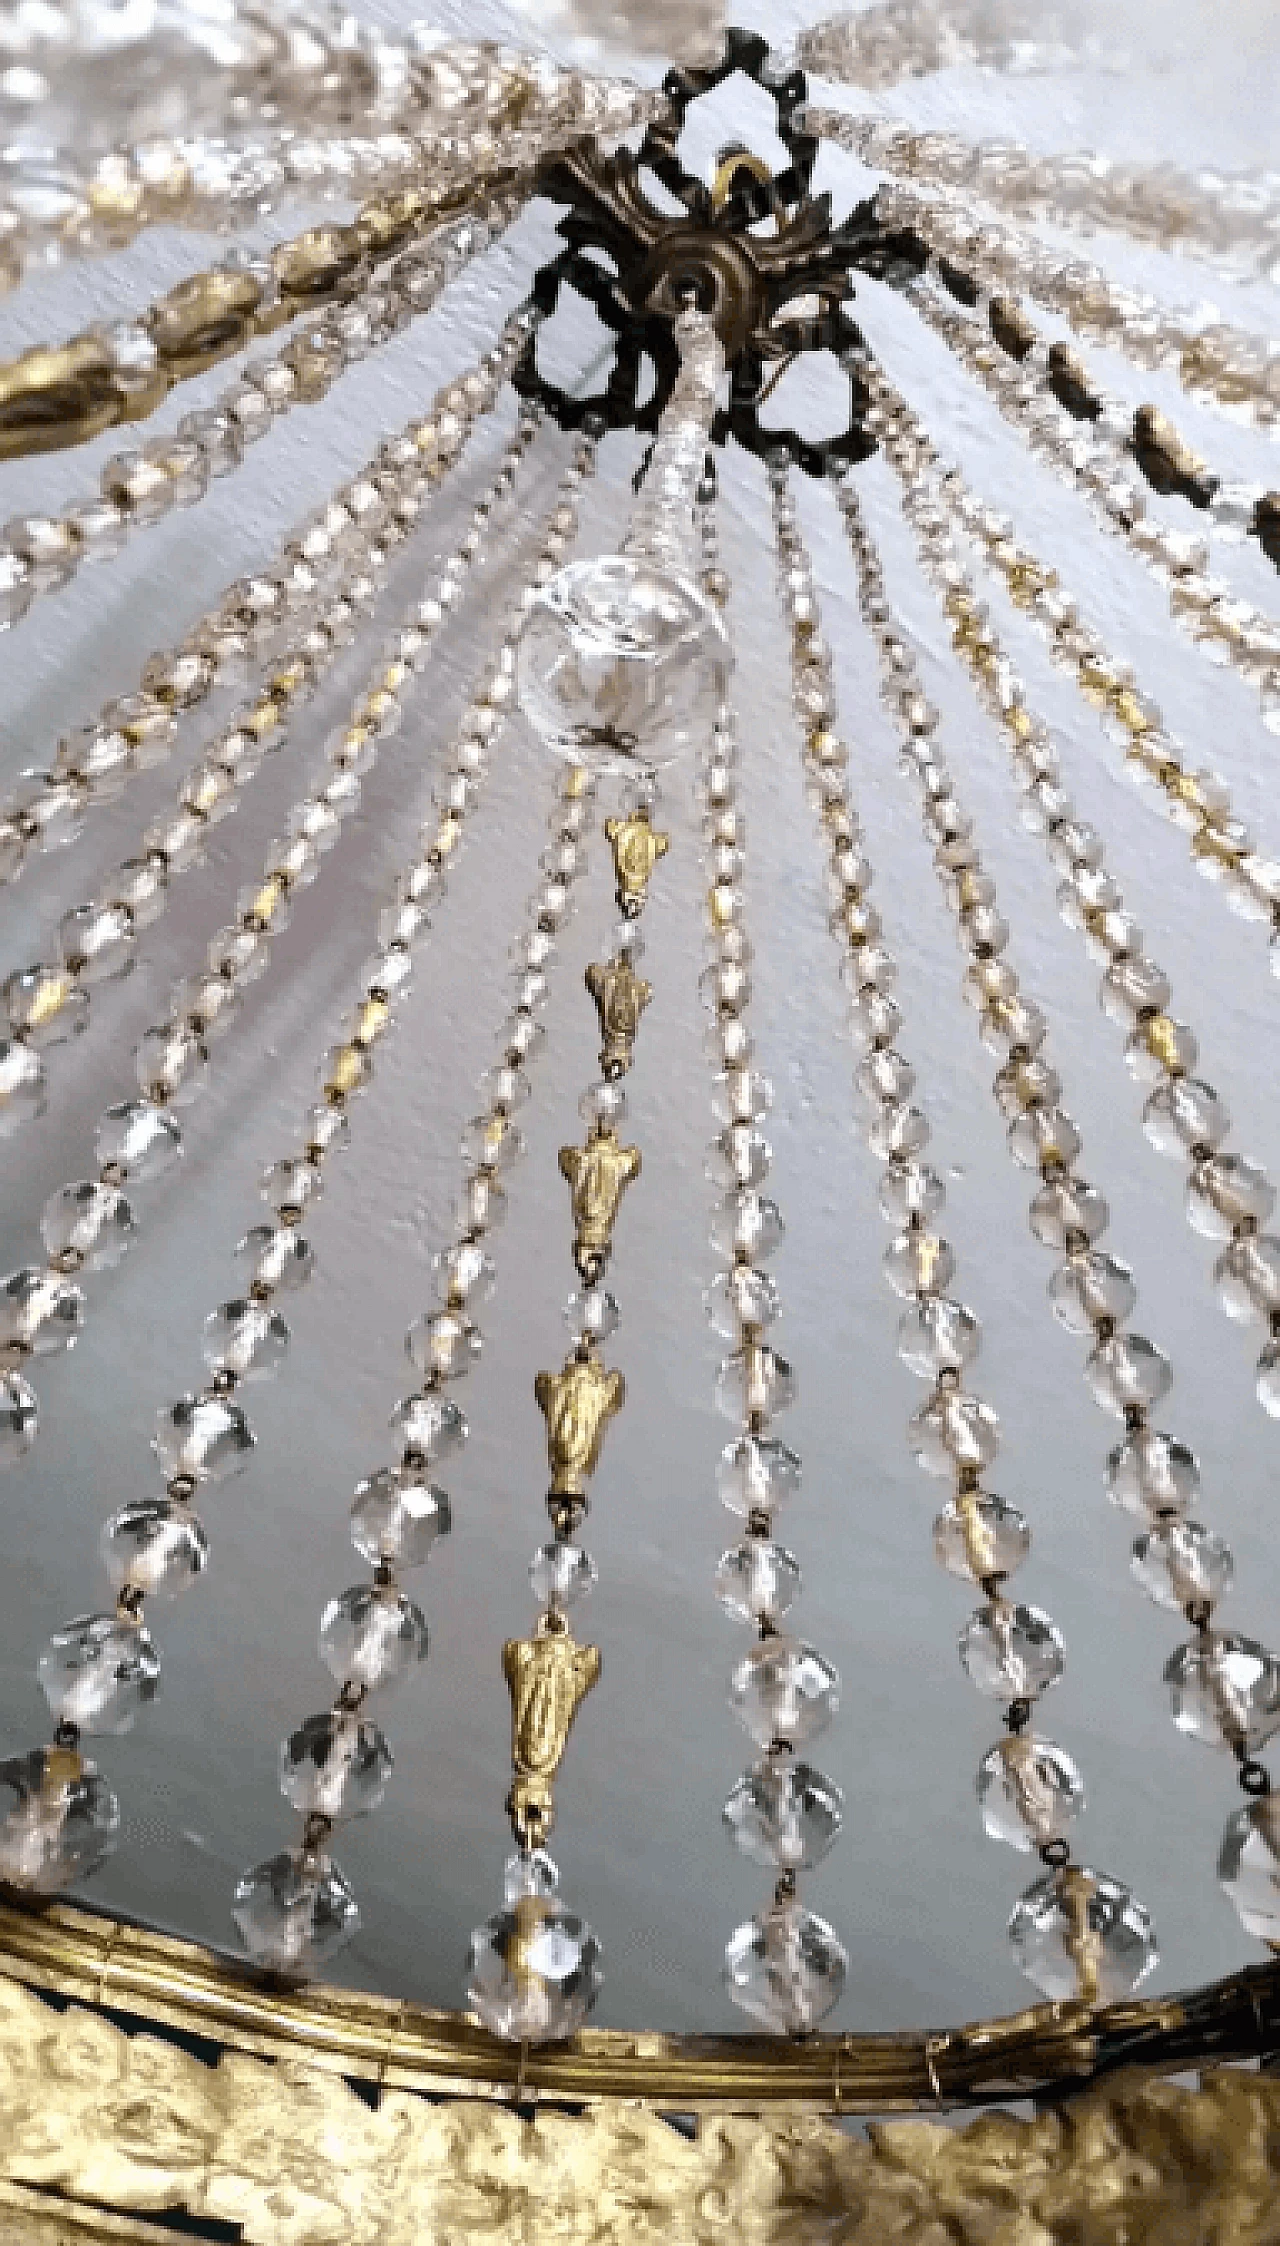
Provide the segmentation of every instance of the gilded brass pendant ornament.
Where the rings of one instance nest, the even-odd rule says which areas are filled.
[[[560,1373],[542,1372],[535,1379],[535,1398],[545,1417],[551,1478],[550,1497],[582,1499],[589,1478],[597,1468],[607,1424],[624,1405],[625,1383],[622,1373],[605,1369],[596,1358],[571,1356]]]
[[[624,958],[604,964],[592,963],[585,972],[586,987],[596,1004],[603,1043],[600,1057],[602,1070],[606,1075],[630,1069],[641,1017],[652,996],[651,984],[636,975]]]
[[[503,1650],[503,1671],[511,1697],[513,1781],[507,1807],[518,1842],[525,1847],[541,1847],[554,1827],[553,1785],[578,1708],[602,1672],[599,1648],[578,1645],[563,1626],[557,1630],[545,1616],[534,1639],[508,1641]]]
[[[614,1224],[624,1191],[641,1173],[641,1156],[637,1147],[623,1147],[612,1129],[596,1132],[582,1148],[567,1145],[559,1150],[559,1168],[569,1184],[575,1232],[574,1253],[580,1268],[588,1259],[604,1257],[610,1249]]]
[[[638,813],[628,818],[612,818],[605,822],[605,835],[612,849],[619,902],[623,910],[633,910],[644,904],[654,868],[670,848],[670,836],[653,828],[646,813]]]

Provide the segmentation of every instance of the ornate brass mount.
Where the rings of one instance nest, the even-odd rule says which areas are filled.
[[[516,377],[517,386],[569,429],[594,415],[608,428],[656,429],[679,366],[671,321],[690,296],[713,316],[730,365],[731,397],[712,431],[715,443],[731,436],[758,455],[780,447],[809,474],[823,474],[830,460],[861,461],[876,449],[862,422],[868,398],[855,366],[846,362],[850,417],[844,431],[819,443],[761,420],[770,388],[793,358],[826,349],[842,359],[863,340],[846,310],[856,270],[901,286],[923,267],[925,252],[914,236],[887,232],[864,201],[840,224],[833,224],[830,196],[810,190],[818,144],[794,124],[808,90],[803,72],[774,73],[764,37],[730,29],[720,63],[700,71],[674,69],[665,80],[670,112],[650,127],[638,154],[625,149],[610,158],[591,146],[547,162],[538,182],[544,195],[569,206],[558,230],[569,246],[537,275],[532,295],[543,312],[553,316],[565,285],[589,301],[618,340],[606,388],[575,399],[541,374],[535,337]],[[677,149],[688,108],[738,72],[772,95],[788,164],[777,175],[745,148],[726,149],[710,186],[687,172]],[[658,207],[644,186],[646,171],[682,206],[679,217]],[[645,397],[646,369],[652,369],[652,391]]]

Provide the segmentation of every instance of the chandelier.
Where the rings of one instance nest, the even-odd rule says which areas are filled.
[[[1263,1750],[1280,1729],[1280,1656],[1223,1614],[1234,1562],[1169,1404],[1168,1352],[1144,1332],[1139,1272],[1111,1243],[1111,1182],[1072,1111],[1051,1003],[1024,983],[1014,900],[968,790],[967,751],[941,706],[880,548],[890,493],[931,602],[936,633],[1040,840],[1069,936],[1096,968],[1100,1066],[1134,1112],[1137,1146],[1179,1165],[1209,1304],[1240,1328],[1265,1423],[1280,1417],[1280,1240],[1265,1168],[1236,1145],[1224,1093],[1200,1070],[1197,1028],[1128,906],[1110,838],[1076,808],[1052,720],[1016,666],[1001,601],[1024,613],[1083,706],[1083,732],[1183,837],[1237,941],[1280,969],[1280,864],[1077,599],[1071,577],[971,480],[962,436],[913,406],[911,350],[946,353],[1167,599],[1171,628],[1258,694],[1259,741],[1280,734],[1280,618],[1252,605],[1218,562],[1248,545],[1280,569],[1280,493],[1202,458],[1165,410],[1111,392],[1089,348],[1176,379],[1196,406],[1260,434],[1280,429],[1280,346],[1209,308],[1163,302],[1098,263],[1095,235],[1182,253],[1231,277],[1273,280],[1280,241],[1276,177],[1048,155],[852,106],[954,63],[1055,68],[1098,48],[1067,18],[888,0],[815,26],[785,55],[732,29],[707,66],[672,69],[659,89],[421,30],[394,36],[298,5],[26,6],[0,27],[0,275],[11,287],[157,228],[259,233],[262,216],[321,200],[357,209],[217,260],[129,312],[0,365],[0,455],[6,464],[120,435],[80,498],[0,532],[0,642],[18,677],[24,626],[176,510],[197,507],[227,478],[271,483],[279,426],[342,388],[491,257],[521,271],[518,294],[480,353],[114,695],[41,753],[0,804],[0,877],[12,888],[76,842],[135,781],[196,743],[170,804],[3,979],[0,1126],[9,1138],[57,1125],[59,1076],[100,1033],[113,984],[165,955],[161,922],[213,864],[222,898],[194,971],[114,1073],[90,1146],[29,1217],[26,1257],[0,1282],[0,1459],[18,1481],[44,1420],[77,1408],[61,1359],[109,1319],[113,1273],[146,1257],[167,1198],[199,1176],[200,1100],[231,1062],[245,994],[287,979],[275,949],[305,891],[345,927],[366,899],[342,878],[384,748],[402,728],[431,753],[417,844],[369,913],[366,961],[348,989],[305,997],[318,1063],[315,1096],[259,1179],[233,1286],[205,1317],[202,1374],[184,1394],[156,1400],[153,1485],[109,1514],[85,1612],[47,1616],[28,1601],[30,1663],[49,1716],[0,1767],[3,1969],[17,1981],[278,2056],[292,2043],[357,2079],[691,2111],[704,2104],[874,2112],[969,2103],[1101,2081],[1125,2066],[1170,2071],[1280,2049],[1280,1968],[1249,1959],[1228,1979],[1172,1999],[1138,1995],[1158,1963],[1157,1932],[1122,1863],[1079,1838],[1085,1777],[1053,1715],[1066,1646],[1034,1582],[1033,1511],[995,1493],[1001,1426],[978,1367],[982,1328],[947,1223],[930,1113],[951,1106],[899,971],[910,927],[860,810],[862,717],[836,675],[859,634],[959,948],[963,991],[1020,1206],[1046,1255],[1047,1300],[1016,1307],[1078,1344],[1105,1497],[1130,1519],[1135,1591],[1173,1631],[1152,1687],[1185,1740],[1219,1750],[1224,1827],[1188,1842],[1186,1879],[1219,1881],[1250,1944],[1280,1946],[1280,1819]],[[723,463],[745,455],[789,649],[790,738],[768,740],[772,764],[800,774],[884,1237],[886,1329],[919,1382],[908,1448],[936,1492],[936,1564],[953,1580],[960,1674],[995,1720],[975,1779],[984,1834],[1027,1862],[1013,1895],[992,1880],[993,1973],[1002,1919],[1030,2009],[968,2028],[899,2036],[840,2034],[840,2001],[856,2011],[857,1926],[837,1925],[808,1896],[809,1877],[840,1842],[851,1804],[815,1757],[840,1736],[841,1674],[801,1621],[802,1462],[786,1433],[798,1377],[782,1348],[768,1116],[805,993],[767,1027],[752,994],[758,945],[743,779],[765,754],[736,661],[748,623],[719,499]],[[288,1470],[254,1431],[257,1385],[284,1375],[307,1341],[301,1290],[343,1289],[325,1261],[322,1197],[333,1166],[359,1172],[363,1118],[388,1032],[423,1040],[450,1070],[449,1040],[414,1019],[418,961],[444,947],[455,1004],[492,1018],[447,1222],[432,1237],[432,1295],[385,1397],[390,1433],[354,1493],[315,1493],[347,1517],[359,1578],[325,1603],[317,1628],[324,1683],[277,1751],[289,1829],[229,1884],[235,1961],[80,1907],[80,1883],[129,1846],[143,1804],[117,1797],[112,1742],[148,1723],[187,1595],[234,1598],[235,1560],[206,1577],[221,1484]],[[721,1815],[728,1841],[756,1869],[758,1903],[710,1959],[747,2033],[714,2039],[612,2037],[587,2025],[609,1967],[589,1896],[557,1869],[561,1769],[609,1696],[609,1644],[591,1634],[591,1511],[626,1406],[627,1337],[671,1306],[626,1298],[664,1115],[645,1043],[655,1016],[692,1010],[705,1042],[707,1309],[727,1440],[705,1472],[733,1521],[719,1564],[707,1542],[692,1567],[741,1633],[728,1693],[749,1745]],[[523,1490],[505,1493],[501,1535],[529,1546],[530,1620],[471,1662],[503,1679],[510,1705],[506,1867],[498,1849],[457,1986],[464,2015],[423,2015],[412,2035],[322,1985],[359,1928],[359,1821],[395,1782],[384,1712],[424,1690],[436,1548],[466,1531],[466,1381],[503,1317],[518,1318],[501,1235],[523,1156],[554,1110],[562,1213],[535,1257],[559,1260],[566,1331],[541,1333]],[[731,80],[773,104],[781,161],[734,140],[707,170],[688,161],[690,115]],[[229,823],[275,758],[294,747],[315,760],[263,855]],[[544,831],[517,893],[484,799],[505,768]],[[663,894],[696,862],[705,958],[671,989]],[[468,881],[511,950],[496,988],[447,950]],[[824,357],[843,401],[825,436],[786,423],[787,377]],[[577,999],[559,988],[579,888],[612,895]],[[594,1060],[570,1089],[547,1068],[546,1025],[589,1018]],[[621,517],[593,504],[601,452],[630,438],[634,492]],[[419,1189],[411,1135],[365,1201],[407,1210]],[[517,261],[535,203],[552,207],[555,252]],[[821,585],[807,523],[839,537],[843,578]],[[466,528],[443,561],[421,554],[447,507]],[[467,696],[446,730],[432,714],[459,663]],[[564,355],[594,321],[605,345],[570,378]],[[310,716],[350,668],[342,721]],[[839,107],[813,98],[810,77],[844,89]]]

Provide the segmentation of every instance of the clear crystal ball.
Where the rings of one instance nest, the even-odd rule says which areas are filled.
[[[738,1926],[725,1948],[724,1978],[731,2000],[770,2033],[794,2034],[815,2028],[836,2005],[844,1988],[848,1956],[830,1924],[793,1901],[775,1906]]]
[[[353,1894],[341,1872],[328,1858],[290,1849],[262,1862],[242,1875],[233,1895],[232,1916],[246,1950],[254,1963],[291,1976],[307,1977],[326,1967],[359,1930],[360,1914]]]
[[[1069,1755],[1055,1744],[1024,1733],[1007,1737],[989,1751],[978,1768],[977,1791],[983,1826],[988,1836],[1027,1853],[1063,1837],[1084,1806],[1084,1787],[1080,1772]]]
[[[307,1719],[282,1742],[280,1753],[280,1787],[286,1799],[303,1815],[316,1814],[336,1820],[371,1813],[381,1802],[394,1764],[391,1751],[381,1729],[367,1718],[330,1709]]]
[[[838,1672],[814,1647],[774,1634],[755,1647],[735,1666],[730,1679],[730,1701],[747,1731],[762,1749],[779,1740],[794,1745],[804,1744],[825,1729],[838,1709],[840,1688]]]
[[[55,1894],[95,1871],[113,1849],[119,1825],[118,1802],[91,1765],[72,1752],[52,1747],[37,1749],[0,1762],[0,1881],[36,1894]]]
[[[1164,1675],[1175,1723],[1182,1732],[1214,1747],[1239,1746],[1254,1755],[1280,1727],[1280,1659],[1254,1640],[1235,1633],[1208,1633],[1177,1648],[1166,1664]]]
[[[38,1662],[38,1678],[50,1710],[58,1721],[71,1722],[88,1735],[116,1735],[130,1731],[141,1709],[156,1695],[161,1661],[150,1635],[142,1625],[104,1612],[76,1618],[51,1636]]]
[[[539,2043],[569,2038],[581,2028],[595,2003],[602,1980],[600,1946],[588,1923],[565,1906],[554,1893],[536,1891],[541,1882],[529,1881],[533,1891],[519,1894],[473,1932],[467,1967],[467,1999],[484,2027],[504,2040]]]
[[[1246,1933],[1269,1944],[1280,1943],[1280,1797],[1270,1793],[1247,1804],[1231,1816],[1224,1830],[1218,1864],[1218,1879],[1235,1908]]]
[[[1074,1998],[1079,1992],[1082,1960],[1096,1980],[1099,2001],[1112,2003],[1130,1995],[1155,1967],[1159,1955],[1149,1914],[1123,1883],[1083,1867],[1069,1866],[1033,1884],[1018,1901],[1009,1921],[1009,1939],[1020,1968],[1045,1997],[1057,2000]]]
[[[723,1822],[736,1847],[753,1862],[778,1870],[810,1868],[822,1861],[838,1838],[844,1820],[842,1791],[814,1767],[789,1755],[767,1758],[741,1776],[724,1805]]]

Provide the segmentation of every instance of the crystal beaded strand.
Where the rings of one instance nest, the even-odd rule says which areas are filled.
[[[578,1102],[587,1132],[584,1146],[560,1148],[559,1165],[570,1191],[577,1286],[565,1308],[572,1344],[561,1371],[539,1373],[534,1394],[544,1417],[551,1479],[547,1500],[553,1533],[534,1553],[529,1578],[541,1611],[531,1637],[506,1642],[502,1658],[512,1709],[512,1783],[507,1806],[517,1850],[505,1867],[503,1906],[473,1931],[467,1967],[467,2000],[485,2028],[511,2042],[538,2043],[575,2034],[589,2014],[601,1986],[600,1945],[590,1926],[559,1899],[559,1870],[545,1848],[554,1824],[554,1783],[577,1709],[601,1673],[600,1650],[573,1639],[569,1612],[596,1580],[594,1564],[576,1540],[607,1427],[624,1402],[624,1377],[603,1364],[599,1352],[619,1325],[619,1307],[606,1282],[619,1203],[642,1167],[639,1149],[620,1142],[627,1106],[624,1084],[650,988],[633,971],[642,950],[640,922],[654,868],[669,846],[648,816],[657,785],[650,776],[632,782],[632,808],[605,826],[613,857],[619,915],[612,957],[587,968],[586,983],[600,1019],[601,1075]]]
[[[278,353],[250,363],[207,409],[184,418],[175,431],[108,460],[101,471],[99,494],[58,514],[15,518],[0,534],[0,632],[22,622],[37,595],[63,589],[88,551],[116,551],[135,529],[152,526],[177,506],[193,505],[206,495],[211,478],[235,472],[243,463],[246,448],[265,435],[275,420],[294,406],[319,402],[344,370],[431,308],[448,282],[512,222],[523,206],[523,197],[508,195],[484,218],[468,217],[435,236],[422,251],[404,252],[370,286],[300,330]],[[122,334],[117,347],[128,358],[135,346]]]
[[[62,916],[62,958],[17,969],[0,985],[11,1042],[38,1052],[87,1028],[91,987],[98,981],[127,972],[139,957],[138,936],[165,912],[179,877],[195,863],[207,828],[235,811],[240,789],[257,774],[266,747],[280,747],[293,709],[317,684],[343,644],[322,613],[316,627],[272,675],[270,694],[256,697],[234,716],[184,781],[173,810],[152,822],[102,895]],[[493,510],[507,494],[536,428],[536,418],[526,412],[506,448],[496,477],[475,506],[467,533],[423,601],[417,604],[355,705],[344,739],[363,726],[378,739],[377,711],[392,722],[407,647],[416,670],[481,548],[482,534]],[[330,614],[337,623],[352,610],[352,592],[377,589],[370,563],[390,558],[383,546],[391,520],[406,534],[417,514],[425,476],[415,447],[403,469],[352,500],[367,499],[370,525]],[[360,798],[355,772],[334,772],[327,754],[314,789],[287,815],[287,835],[328,845]],[[166,1056],[186,1050],[191,1033],[189,991],[182,985],[180,1009],[164,1027],[148,1031],[144,1045],[163,1077]],[[527,324],[521,320],[482,371],[494,391],[500,387],[521,347]],[[28,1102],[0,1115],[0,1133],[40,1111]],[[218,1033],[230,1025],[230,996],[215,1022]],[[0,1069],[11,1051],[0,1043]]]
[[[1147,1910],[1121,1881],[1071,1862],[1068,1828],[1083,1805],[1083,1782],[1069,1754],[1031,1729],[1036,1702],[1063,1674],[1062,1634],[1042,1608],[1008,1598],[1007,1581],[1029,1554],[1031,1531],[1021,1511],[983,1488],[983,1475],[998,1453],[1001,1425],[990,1405],[963,1384],[981,1344],[976,1313],[950,1293],[955,1254],[936,1228],[945,1197],[942,1178],[922,1159],[930,1137],[928,1118],[914,1097],[915,1072],[897,1045],[903,1014],[894,997],[897,964],[883,942],[879,913],[866,895],[873,878],[845,776],[847,751],[834,733],[836,712],[809,557],[788,490],[786,465],[771,467],[780,582],[792,632],[794,697],[829,860],[831,916],[858,1036],[867,1047],[856,1081],[871,1110],[867,1143],[885,1166],[879,1202],[896,1235],[885,1257],[886,1278],[904,1302],[897,1352],[910,1371],[932,1384],[930,1396],[910,1421],[910,1447],[923,1472],[952,1481],[953,1494],[934,1524],[935,1555],[948,1573],[980,1589],[984,1600],[959,1637],[960,1666],[979,1693],[1004,1704],[1007,1736],[983,1759],[977,1782],[984,1829],[1021,1850],[1038,1849],[1047,1872],[1019,1899],[1008,1926],[1017,1963],[1044,1995],[1096,2003],[1128,1996],[1154,1966],[1158,1956]]]
[[[98,1178],[71,1182],[52,1195],[41,1219],[48,1264],[21,1268],[0,1284],[0,1336],[22,1356],[50,1354],[75,1339],[84,1317],[84,1295],[73,1275],[120,1258],[136,1229],[133,1206],[119,1189],[156,1179],[180,1159],[184,1138],[171,1110],[200,1096],[210,1069],[207,1041],[228,1025],[241,990],[265,970],[272,940],[287,920],[290,892],[316,879],[322,855],[358,802],[360,781],[375,764],[381,742],[400,724],[403,697],[428,656],[435,631],[456,600],[484,520],[483,503],[456,559],[445,565],[431,598],[417,605],[325,754],[330,777],[316,795],[303,800],[287,833],[269,850],[259,881],[242,893],[237,922],[219,931],[208,948],[206,974],[173,987],[168,1022],[142,1038],[136,1056],[140,1095],[106,1109],[95,1133]],[[436,845],[442,860],[456,841],[484,777],[487,741],[508,701],[506,659],[527,604],[522,597],[517,617],[487,677],[470,729],[435,791],[444,824]],[[0,1463],[13,1463],[29,1449],[37,1429],[34,1393],[20,1374],[10,1371],[0,1381]],[[543,532],[538,569],[549,573],[577,521],[572,497],[584,471],[576,459]],[[102,940],[105,960],[108,933],[117,951],[132,934],[113,925]],[[348,1061],[358,1090],[362,1064],[355,1052]],[[418,895],[411,889],[404,900],[411,913],[418,911]],[[19,1043],[15,1049],[35,1066],[40,1057]],[[434,873],[422,879],[422,896],[434,887]],[[510,458],[498,482],[510,481]]]
[[[971,956],[963,984],[985,1046],[1002,1060],[992,1088],[1013,1160],[1041,1178],[1029,1210],[1032,1235],[1062,1259],[1049,1285],[1050,1306],[1061,1324],[1087,1341],[1086,1383],[1094,1403],[1127,1431],[1107,1460],[1106,1485],[1113,1503],[1146,1524],[1133,1547],[1131,1575],[1147,1597],[1164,1610],[1183,1614],[1195,1633],[1167,1661],[1163,1675],[1175,1724],[1186,1735],[1234,1754],[1250,1807],[1230,1822],[1223,1846],[1224,1883],[1249,1927],[1245,1890],[1256,1899],[1257,1887],[1237,1878],[1241,1856],[1250,1876],[1258,1870],[1257,1834],[1269,1832],[1269,1778],[1256,1753],[1280,1728],[1280,1658],[1252,1638],[1216,1627],[1215,1612],[1234,1575],[1232,1555],[1222,1538],[1189,1515],[1201,1482],[1198,1461],[1178,1438],[1151,1426],[1150,1413],[1172,1388],[1173,1371],[1167,1356],[1150,1339],[1126,1330],[1138,1293],[1132,1268],[1100,1245],[1110,1220],[1101,1190],[1080,1175],[1081,1133],[1062,1103],[1063,1087],[1046,1051],[1047,1023],[1006,957],[1009,930],[936,739],[939,722],[885,596],[882,572],[855,494],[847,484],[838,493],[858,574],[860,606],[880,657],[883,698],[902,734],[903,769],[919,783],[926,836],[964,949]],[[925,1217],[934,1191],[933,1175],[912,1164]],[[930,550],[925,571],[949,584],[949,563]]]
[[[304,1720],[280,1745],[280,1791],[304,1820],[300,1842],[247,1870],[237,1884],[231,1910],[242,1940],[255,1965],[306,1976],[326,1966],[359,1928],[360,1913],[346,1879],[327,1853],[334,1828],[377,1808],[394,1765],[387,1739],[367,1712],[366,1701],[407,1681],[428,1652],[427,1624],[420,1608],[401,1588],[402,1572],[421,1568],[451,1524],[451,1500],[434,1476],[468,1441],[469,1424],[450,1391],[481,1353],[482,1335],[476,1314],[492,1294],[496,1273],[486,1243],[502,1212],[506,1180],[525,1147],[515,1116],[530,1094],[528,1069],[542,1039],[539,1015],[546,1004],[570,887],[584,867],[591,784],[579,767],[558,775],[551,819],[552,839],[513,947],[516,1003],[501,1029],[497,1062],[482,1081],[485,1109],[468,1125],[462,1148],[466,1177],[453,1240],[434,1258],[439,1306],[414,1321],[405,1347],[422,1383],[398,1404],[390,1422],[402,1446],[398,1464],[376,1470],[358,1484],[351,1510],[351,1539],[373,1576],[329,1601],[320,1620],[319,1654],[339,1689],[330,1707]]]
[[[1105,67],[1110,57],[1095,32],[1083,33],[1076,11],[1058,16],[1033,0],[910,0],[873,0],[871,5],[824,19],[802,31],[796,44],[800,64],[820,76],[847,81],[860,88],[885,88],[911,78],[966,65],[1021,75],[1061,69],[1085,60]],[[1117,54],[1110,66],[1124,67],[1124,57]]]
[[[1274,1187],[1260,1164],[1225,1147],[1231,1117],[1215,1087],[1193,1073],[1199,1048],[1190,1028],[1170,1014],[1171,987],[1162,967],[1143,948],[1142,933],[1124,907],[1124,897],[1109,870],[1098,830],[1080,819],[1060,780],[1058,759],[1045,726],[1029,709],[1021,683],[954,553],[945,478],[935,474],[936,458],[916,421],[884,378],[874,371],[868,377],[885,425],[885,454],[903,484],[904,508],[924,554],[945,573],[944,607],[951,623],[953,644],[1008,739],[1016,780],[1025,798],[1025,819],[1041,835],[1052,863],[1063,876],[1057,899],[1062,917],[1104,962],[1099,993],[1102,1010],[1127,1033],[1125,1058],[1138,1083],[1151,1086],[1142,1109],[1143,1132],[1155,1151],[1188,1164],[1185,1208],[1191,1228],[1224,1246],[1213,1271],[1218,1300],[1232,1320],[1267,1323],[1272,1331],[1257,1364],[1257,1394],[1264,1411],[1280,1417],[1280,1241],[1261,1231],[1276,1201]]]
[[[815,2028],[841,1998],[848,1956],[833,1928],[797,1898],[797,1875],[823,1861],[844,1824],[842,1791],[798,1752],[825,1729],[839,1704],[839,1676],[817,1648],[790,1635],[783,1622],[801,1588],[800,1562],[774,1535],[774,1513],[799,1486],[800,1460],[773,1428],[795,1395],[792,1368],[775,1348],[772,1331],[781,1304],[767,1266],[783,1234],[778,1203],[765,1192],[772,1152],[758,1124],[768,1098],[768,1081],[756,1071],[750,1025],[750,945],[744,925],[742,885],[744,834],[735,775],[738,752],[733,712],[724,704],[713,736],[699,761],[698,794],[708,875],[707,916],[709,961],[699,986],[711,1014],[716,1113],[723,1126],[708,1150],[707,1175],[723,1193],[712,1219],[712,1245],[726,1263],[705,1294],[706,1312],[715,1332],[733,1347],[719,1370],[716,1401],[738,1430],[721,1455],[717,1476],[721,1499],[744,1524],[744,1539],[723,1553],[716,1575],[716,1597],[733,1620],[754,1629],[760,1642],[733,1666],[729,1697],[760,1755],[735,1784],[722,1811],[725,1830],[742,1854],[775,1874],[773,1902],[733,1930],[725,1949],[724,1982],[734,2003],[769,2032],[795,2033]],[[705,591],[723,603],[729,590],[718,563],[713,512],[714,488],[709,462],[701,509]]]
[[[499,649],[485,669],[456,735],[451,765],[439,792],[439,810],[378,920],[378,948],[364,975],[346,1035],[323,1059],[321,1100],[305,1117],[301,1145],[265,1171],[262,1188],[271,1219],[252,1228],[238,1246],[244,1292],[214,1311],[205,1328],[206,1385],[159,1412],[153,1446],[165,1477],[164,1495],[126,1505],[103,1530],[103,1553],[117,1596],[116,1609],[75,1618],[52,1636],[39,1664],[40,1681],[57,1726],[53,1745],[16,1757],[2,1772],[12,1798],[0,1828],[0,1876],[38,1892],[54,1893],[94,1869],[113,1846],[119,1814],[114,1798],[79,1752],[81,1738],[127,1732],[158,1687],[161,1660],[145,1623],[145,1598],[175,1596],[205,1569],[208,1539],[190,1504],[199,1487],[223,1481],[247,1467],[255,1436],[234,1396],[242,1382],[274,1377],[287,1352],[291,1335],[275,1301],[310,1280],[314,1256],[301,1224],[322,1190],[324,1162],[350,1135],[346,1109],[371,1078],[375,1050],[409,984],[414,949],[428,929],[428,906],[438,903],[489,753],[512,712],[517,622],[529,602],[524,593]],[[82,1262],[113,1263],[126,1245],[132,1217],[121,1193],[102,1186],[64,1189],[46,1209],[46,1229],[55,1216]],[[467,1228],[478,1237],[501,1216],[502,1193],[495,1181],[489,1142],[463,1184]],[[576,495],[594,457],[591,439],[580,440],[534,574],[552,573],[564,550],[563,508],[576,516]],[[507,1050],[528,1054],[538,1039],[534,993],[525,987],[507,1026]],[[537,891],[539,919],[554,925],[568,903],[564,852]],[[0,1439],[9,1444],[16,1404],[6,1393]]]

